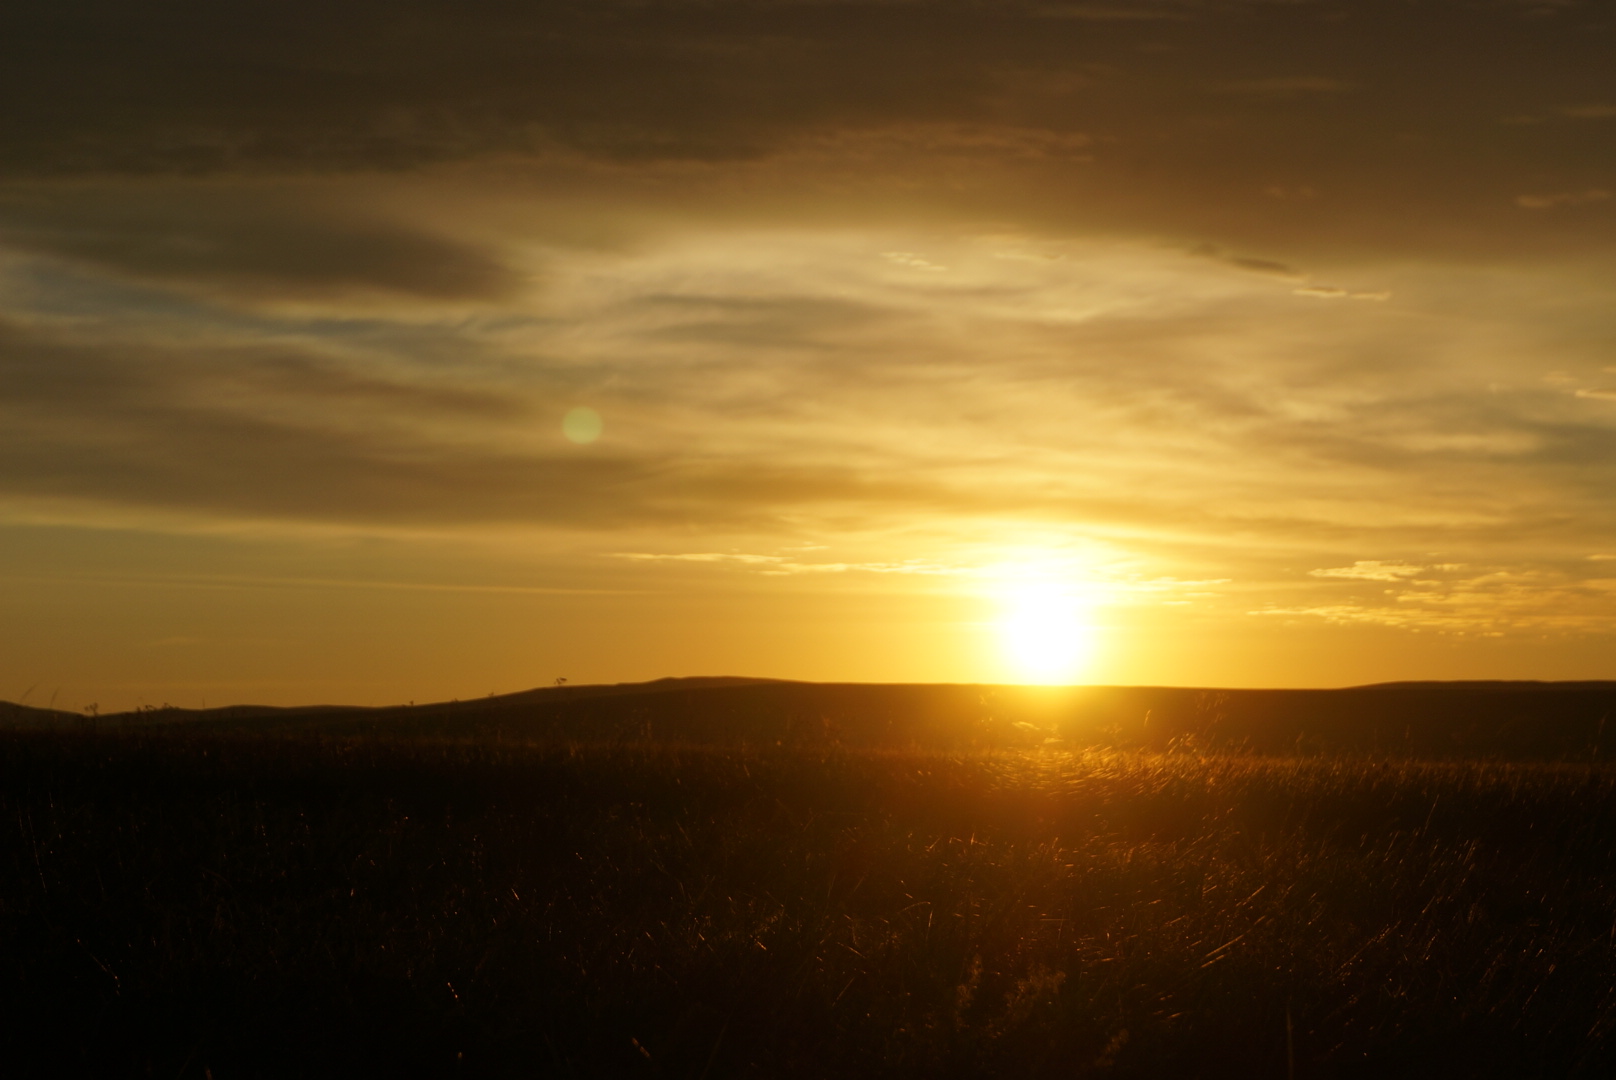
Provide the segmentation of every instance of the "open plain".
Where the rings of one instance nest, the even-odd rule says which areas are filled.
[[[238,711],[233,717],[146,712],[93,724],[59,716],[14,714],[0,739],[0,1002],[7,1059],[33,1074],[718,1076],[1601,1076],[1616,1064],[1616,773],[1599,744],[1603,686],[1406,687],[1336,692],[1365,722],[1336,729],[1316,701],[1311,713],[1277,711],[1262,695],[1172,691],[821,686],[724,680],[554,691],[405,711]],[[1374,718],[1360,711],[1378,693],[1383,734],[1406,720],[1411,751],[1333,745]],[[1112,714],[1156,693],[1151,723],[1120,724]],[[1256,746],[1264,729],[1288,754]]]

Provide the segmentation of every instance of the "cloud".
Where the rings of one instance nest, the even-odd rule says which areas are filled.
[[[1599,388],[1580,388],[1575,391],[1575,396],[1582,398],[1616,401],[1616,390]]]
[[[1230,254],[1214,245],[1202,243],[1191,248],[1191,254],[1216,260],[1236,268],[1250,272],[1291,278],[1302,277],[1301,272],[1286,263],[1271,259]]]
[[[891,317],[878,306],[843,297],[781,296],[730,296],[698,293],[684,294],[657,292],[626,302],[623,314],[644,322],[644,332],[659,341],[708,344],[727,348],[824,351],[834,348],[838,336],[879,326]],[[919,269],[945,269],[923,266]]]
[[[1012,124],[919,122],[809,132],[791,142],[791,149],[798,154],[820,153],[855,160],[877,156],[905,155],[922,158],[951,160],[988,159],[1000,162],[1021,162],[1086,163],[1093,160],[1094,139],[1088,133],[1057,127],[1038,127]]]
[[[1603,202],[1611,198],[1610,192],[1600,189],[1588,189],[1580,192],[1566,192],[1544,195],[1522,195],[1517,197],[1515,201],[1518,206],[1531,210],[1543,210],[1566,206],[1582,206]]]
[[[1080,530],[1154,548],[1248,534],[1268,543],[1419,550],[1502,544],[1572,516],[1565,540],[1593,550],[1607,525],[1612,432],[1561,390],[1494,396],[1485,387],[1531,358],[1576,362],[1519,323],[1520,280],[1462,266],[1395,270],[1420,301],[1397,311],[1297,305],[1263,275],[1235,274],[1176,245],[1043,235],[1013,240],[1049,258],[1003,259],[1008,234],[966,226],[868,229],[688,228],[618,246],[559,248],[541,224],[506,234],[511,249],[543,252],[544,287],[474,311],[409,303],[352,312],[254,307],[212,295],[158,295],[91,264],[41,278],[58,256],[15,256],[2,266],[10,317],[0,347],[0,502],[12,507],[73,504],[75,520],[188,514],[213,521],[379,530],[612,530],[611,550],[661,551],[668,528],[695,532],[687,553],[774,552],[789,538],[824,539],[865,528],[1021,536],[1032,526]],[[561,438],[561,415],[581,403],[605,417],[607,437],[586,448]],[[836,559],[793,556],[773,566],[906,565],[911,552],[874,551]],[[1460,295],[1490,313],[1481,326],[1423,310],[1432,295]],[[949,273],[915,273],[881,256],[917,252]],[[1594,291],[1581,309],[1591,321],[1607,310]],[[1216,563],[1183,578],[1228,577]],[[951,565],[923,545],[914,558]]]
[[[842,517],[1020,511],[1046,506],[1050,498],[1022,488],[971,491],[968,478],[924,460],[897,469],[906,427],[885,432],[892,445],[861,453],[856,444],[870,432],[857,415],[819,427],[773,403],[805,385],[820,395],[825,387],[786,374],[761,397],[753,391],[756,344],[729,365],[690,374],[668,369],[648,388],[663,416],[646,427],[647,406],[609,396],[602,408],[625,435],[584,451],[560,439],[559,414],[578,394],[566,367],[534,369],[517,384],[486,343],[463,337],[458,367],[451,372],[387,352],[387,333],[346,334],[346,341],[310,343],[305,327],[276,344],[232,342],[229,326],[160,346],[87,332],[0,324],[0,500],[12,505],[104,507],[111,516],[189,514],[225,521],[335,524],[359,529],[425,526],[468,529],[494,523],[588,529],[658,527],[697,519],[707,529],[748,527],[768,534],[786,519],[829,512]],[[835,567],[792,565],[781,572],[830,572]],[[921,572],[894,562],[881,572]]]
[[[932,272],[946,271],[946,267],[934,263],[922,256],[911,252],[895,252],[883,252],[883,257],[894,264],[909,268]]]
[[[1402,563],[1391,563],[1374,560],[1359,560],[1349,567],[1326,569],[1316,569],[1309,572],[1310,576],[1329,578],[1374,581],[1399,581],[1416,576],[1424,571],[1425,567]]]
[[[1286,264],[1271,260],[1246,257],[1227,257],[1224,261],[1236,267],[1254,272],[1289,277],[1297,276],[1297,271]]]
[[[100,501],[111,506],[197,511],[230,517],[342,522],[473,521],[613,516],[629,511],[608,495],[613,488],[631,488],[656,472],[650,463],[624,459],[516,451],[498,439],[466,439],[467,432],[523,422],[523,410],[508,398],[453,384],[444,387],[341,370],[329,358],[282,349],[234,350],[73,343],[11,327],[0,327],[0,417],[0,490],[12,498]]]
[[[1492,222],[1487,204],[1500,189],[1548,199],[1610,173],[1612,150],[1593,139],[1533,149],[1530,180],[1517,168],[1523,153],[1490,151],[1500,99],[1536,100],[1567,71],[1602,71],[1581,16],[1535,27],[1543,47],[1520,54],[1518,17],[1491,4],[1466,5],[1467,37],[1450,45],[1453,71],[1487,71],[1484,94],[1470,76],[1435,79],[1424,44],[1443,33],[1443,16],[1423,5],[1380,5],[1352,13],[1353,32],[1273,3],[979,4],[944,0],[645,4],[616,0],[412,2],[409,19],[372,0],[331,6],[298,0],[246,9],[175,0],[157,14],[22,0],[0,43],[0,92],[15,106],[0,112],[0,182],[60,198],[69,185],[127,183],[106,205],[137,199],[142,182],[186,177],[227,185],[362,178],[374,188],[423,172],[461,184],[526,190],[531,213],[620,199],[625,212],[591,227],[620,233],[700,211],[756,221],[907,217],[1155,237],[1180,245],[1209,236],[1231,250],[1284,251],[1309,261],[1345,244],[1398,250],[1413,256],[1592,244],[1595,240]],[[74,241],[55,232],[37,243],[200,282],[211,272],[194,241],[230,237],[220,286],[296,288],[268,250],[276,230],[246,238],[204,222],[187,230],[171,221],[161,225],[193,252],[139,250],[147,238],[120,233]],[[430,206],[411,224],[418,278],[336,284],[423,296],[481,297],[510,286],[497,224],[452,252]],[[362,262],[390,245],[362,198],[332,217],[333,266]],[[1564,107],[1593,110],[1605,99],[1586,78],[1588,96]],[[1393,110],[1409,120],[1390,143],[1385,117]],[[1329,214],[1319,214],[1308,193],[1328,189]],[[1439,143],[1420,140],[1425,129],[1452,133]]]
[[[655,563],[681,562],[709,564],[730,564],[752,569],[769,576],[858,573],[939,576],[959,576],[976,572],[962,567],[917,560],[861,562],[807,562],[793,557],[740,553],[716,553],[708,552],[669,554],[637,552],[618,552],[613,557],[636,562]]]
[[[0,201],[0,245],[81,265],[144,283],[167,283],[250,298],[288,297],[301,298],[336,297],[358,293],[387,293],[431,300],[497,300],[512,294],[522,278],[488,250],[348,208],[292,203],[292,191],[244,192],[206,186],[137,193],[73,189],[58,194]]]
[[[782,556],[736,553],[714,553],[710,552],[694,553],[667,554],[632,552],[615,553],[615,557],[639,562],[664,562],[735,563],[751,566],[777,566],[786,560]]]
[[[462,381],[411,381],[348,368],[318,356],[270,352],[243,365],[235,375],[243,389],[259,394],[297,400],[304,409],[316,401],[345,409],[360,408],[405,415],[439,414],[476,420],[518,420],[531,415],[527,404],[509,395],[467,385]]]
[[[1295,295],[1319,299],[1350,299],[1363,301],[1382,302],[1389,300],[1392,294],[1388,291],[1353,292],[1342,288],[1327,286],[1306,286],[1292,290]]]
[[[0,171],[15,176],[312,174],[401,169],[494,156],[551,154],[560,147],[612,162],[733,162],[757,159],[797,136],[911,124],[969,125],[986,119],[985,136],[1008,119],[990,101],[998,72],[1028,66],[1052,34],[1081,36],[1088,20],[1145,13],[1141,5],[1063,9],[1080,18],[1068,31],[1042,11],[1009,7],[991,16],[946,4],[734,4],[691,7],[558,0],[515,6],[491,0],[424,0],[402,21],[393,8],[365,0],[335,8],[302,0],[244,11],[179,0],[157,15],[56,8],[13,20],[0,44],[0,89],[21,106],[0,116]],[[828,56],[838,76],[825,78]]]
[[[1255,616],[1321,619],[1331,623],[1376,625],[1407,630],[1430,630],[1453,635],[1501,636],[1511,632],[1608,633],[1616,629],[1616,614],[1609,605],[1616,580],[1583,577],[1558,569],[1518,565],[1494,567],[1469,576],[1445,581],[1390,581],[1397,587],[1384,591],[1379,599],[1367,597],[1344,603],[1276,605],[1250,611]]]

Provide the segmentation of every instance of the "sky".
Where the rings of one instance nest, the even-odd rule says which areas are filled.
[[[0,15],[0,698],[71,709],[461,699],[541,685],[722,674],[838,681],[1037,681],[1220,686],[1337,686],[1403,679],[1616,677],[1616,8],[1590,0],[1010,0],[266,2],[11,0]]]

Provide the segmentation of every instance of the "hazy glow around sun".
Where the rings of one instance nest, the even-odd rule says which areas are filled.
[[[1050,684],[1075,683],[1091,666],[1096,640],[1091,600],[1080,591],[1059,579],[1025,578],[1006,583],[1000,594],[1000,613],[996,627],[1006,662],[1017,681]]]

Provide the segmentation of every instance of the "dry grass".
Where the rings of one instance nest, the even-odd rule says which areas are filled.
[[[6,1059],[28,1072],[207,1076],[324,1074],[590,1076],[1286,1076],[1288,1027],[1296,1075],[1609,1075],[1616,1014],[1616,774],[1599,767],[1006,751],[968,755],[866,750],[471,744],[418,741],[215,738],[191,735],[13,735],[0,742],[0,871]]]

